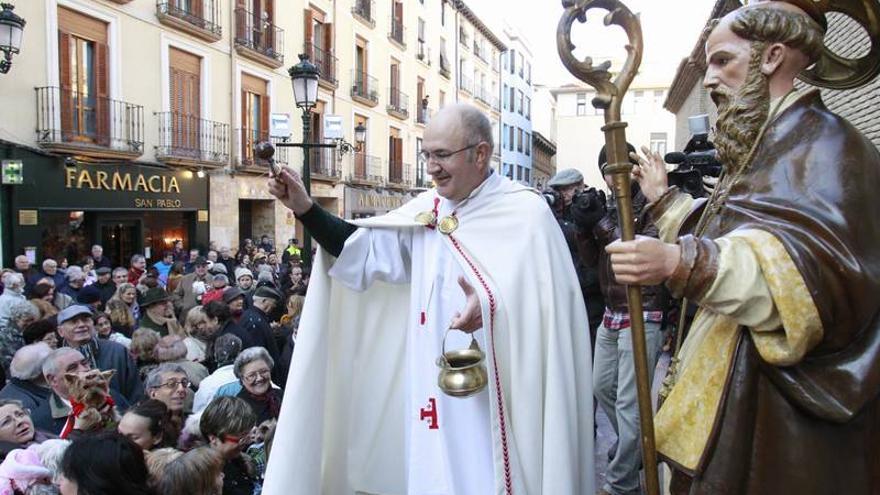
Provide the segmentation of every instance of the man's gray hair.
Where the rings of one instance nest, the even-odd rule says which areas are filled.
[[[47,258],[42,262],[41,266],[45,272],[46,267],[53,264],[57,267],[58,265],[57,261],[51,258]]]
[[[67,268],[65,275],[68,280],[85,279],[85,274],[81,267],[76,265],[72,265]]]
[[[259,360],[263,360],[268,365],[270,369],[274,367],[274,361],[267,351],[264,347],[251,347],[242,351],[235,360],[233,370],[235,377],[241,379],[242,377],[242,371],[244,367],[251,363]]]
[[[2,277],[2,282],[5,288],[14,289],[14,288],[23,287],[25,283],[24,278],[22,274],[17,272],[6,272]]]
[[[145,261],[146,261],[146,258],[141,254],[133,254],[130,260],[132,264],[136,262]]]
[[[10,374],[12,378],[27,381],[34,380],[42,374],[42,369],[45,359],[53,352],[50,346],[43,342],[38,342],[33,344],[27,345],[22,347],[15,352],[10,365]]]
[[[120,273],[123,273],[127,275],[128,271],[129,270],[123,267],[117,267],[113,269],[112,274],[113,277]]]
[[[167,373],[177,373],[189,377],[184,369],[184,368],[177,364],[171,363],[163,363],[148,373],[147,377],[144,383],[144,388],[148,390],[157,388],[161,386],[163,381],[162,376]]]
[[[57,360],[63,356],[72,353],[76,353],[82,355],[78,350],[68,347],[61,347],[54,350],[44,359],[42,366],[42,372],[47,379],[49,375],[56,376],[59,371],[57,367]]]
[[[39,318],[39,311],[33,304],[26,300],[19,300],[12,303],[9,308],[9,318],[10,322],[15,322],[23,317],[30,316],[35,319]],[[23,330],[20,327],[19,330]]]

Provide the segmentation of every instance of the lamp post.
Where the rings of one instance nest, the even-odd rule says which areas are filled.
[[[0,11],[0,50],[4,54],[3,60],[0,60],[0,73],[7,73],[11,67],[12,56],[19,53],[21,44],[23,31],[26,21],[13,12],[14,6],[8,3],[1,3],[2,11]]]
[[[317,94],[319,71],[317,67],[309,62],[309,57],[305,54],[299,54],[300,62],[289,69],[296,105],[303,110],[302,120],[303,124],[303,136],[302,143],[289,143],[285,142],[273,144],[267,141],[255,144],[255,153],[258,158],[268,161],[273,174],[277,173],[273,158],[275,147],[295,147],[302,148],[304,156],[302,178],[307,194],[311,195],[311,180],[310,151],[314,148],[330,148],[339,149],[340,156],[358,149],[363,144],[366,133],[366,127],[360,123],[355,129],[355,136],[358,148],[342,139],[337,140],[332,143],[310,143],[311,112],[317,101]],[[302,259],[304,267],[311,269],[312,260],[311,249],[311,236],[306,228],[303,237],[303,254]]]

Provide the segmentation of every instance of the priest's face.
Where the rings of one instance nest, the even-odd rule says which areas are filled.
[[[766,47],[764,43],[748,41],[736,35],[728,26],[732,17],[728,16],[719,23],[708,37],[706,46],[707,60],[707,71],[704,83],[718,109],[715,135],[713,141],[717,149],[719,159],[728,171],[734,172],[747,165],[750,150],[769,114],[770,89],[768,77],[761,71],[761,63]]]
[[[430,122],[424,134],[423,153],[426,157],[427,172],[432,176],[439,196],[458,202],[464,199],[485,180],[486,176],[491,145],[465,129],[461,117],[461,107],[451,106],[441,110]]]

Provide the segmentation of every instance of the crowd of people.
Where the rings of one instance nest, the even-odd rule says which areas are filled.
[[[0,493],[19,494],[86,493],[259,494],[277,420],[309,278],[296,239],[277,252],[266,235],[257,243],[247,239],[235,254],[228,248],[185,251],[180,240],[156,262],[150,264],[142,254],[132,255],[129,266],[114,267],[98,244],[78,266],[46,257],[37,270],[24,255],[16,257],[14,269],[3,269],[0,284]]]

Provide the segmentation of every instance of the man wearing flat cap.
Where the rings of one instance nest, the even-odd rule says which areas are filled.
[[[844,65],[824,59],[827,1],[791,0],[752,3],[710,24],[706,47],[707,69],[704,82],[719,110],[714,143],[724,170],[709,202],[697,201],[667,184],[661,160],[641,160],[641,183],[661,240],[642,238],[609,246],[614,271],[620,283],[647,285],[663,283],[675,294],[700,306],[678,356],[681,360],[666,399],[654,418],[658,455],[673,468],[672,494],[833,494],[864,495],[880,493],[880,297],[880,217],[875,187],[880,181],[880,152],[851,124],[825,107],[818,89],[799,91],[793,82],[796,77],[839,88],[850,75],[837,69]],[[876,49],[880,3],[842,2],[869,31]],[[852,81],[856,87],[877,76],[868,69]],[[855,63],[845,66],[857,72],[864,68]]]
[[[194,307],[200,304],[200,296],[206,292],[210,284],[210,280],[208,272],[208,262],[205,257],[199,256],[194,260],[194,271],[183,276],[172,294],[175,309],[179,315],[180,321],[185,320],[187,312]]]
[[[261,286],[256,289],[253,296],[253,305],[243,313],[239,324],[248,334],[253,345],[265,347],[276,363],[280,357],[280,352],[274,335],[273,326],[268,315],[272,313],[273,309],[280,303],[282,296],[277,290],[267,286]]]
[[[100,296],[100,304],[99,309],[103,309],[109,299],[115,294],[116,286],[111,277],[112,273],[112,269],[110,267],[102,266],[95,269],[97,280],[90,286],[92,286],[98,289]]]
[[[129,403],[135,403],[143,396],[143,389],[136,366],[125,347],[113,341],[97,338],[94,326],[92,310],[84,306],[74,304],[64,309],[57,315],[58,331],[64,346],[72,348],[80,352],[84,356],[91,368],[103,370],[116,370],[111,380],[110,387],[118,391],[126,398]]]

